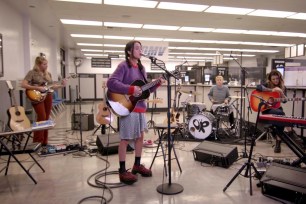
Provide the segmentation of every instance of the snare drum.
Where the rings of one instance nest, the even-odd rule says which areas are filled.
[[[227,116],[232,112],[232,110],[231,106],[222,104],[214,104],[212,107],[213,113],[218,115]]]
[[[206,106],[205,103],[195,102],[188,102],[187,105],[187,117],[190,118],[195,115],[199,114],[200,112],[204,112],[206,110]]]
[[[194,116],[190,118],[188,125],[188,130],[189,132],[194,138],[199,139],[206,139],[211,133],[213,129],[213,126],[215,122],[215,118],[214,115],[209,112],[203,112],[203,113],[195,115]]]

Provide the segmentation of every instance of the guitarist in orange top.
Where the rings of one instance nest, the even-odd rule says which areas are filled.
[[[280,72],[276,70],[272,70],[268,75],[268,77],[266,83],[257,86],[256,90],[258,91],[269,92],[277,92],[280,94],[281,98],[286,98],[286,87],[285,87],[283,78]],[[281,107],[268,109],[262,111],[262,114],[270,114],[281,115],[285,115],[285,114],[282,107],[280,106]],[[273,133],[273,135],[276,139],[276,142],[274,150],[275,153],[280,153],[281,151],[281,139],[275,134],[277,133]],[[285,127],[281,126],[276,126],[276,127],[279,131],[283,131]],[[287,101],[282,101],[285,102]]]
[[[29,90],[36,90],[42,92],[48,91],[45,86],[46,83],[53,83],[51,75],[47,70],[48,66],[48,62],[46,58],[42,56],[36,57],[35,62],[33,69],[28,72],[21,84],[21,87]],[[52,93],[48,93],[46,97],[43,101],[36,103],[31,103],[37,115],[37,122],[40,121],[48,120],[51,112],[52,106]],[[45,147],[48,143],[48,130],[43,130],[41,131],[35,131],[34,133],[33,142],[39,142],[43,145],[43,150],[48,148]],[[53,89],[56,89],[64,87],[66,83],[66,79],[60,84],[53,85]]]

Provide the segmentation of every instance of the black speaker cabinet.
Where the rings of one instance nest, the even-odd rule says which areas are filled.
[[[105,155],[116,154],[118,153],[118,149],[120,141],[120,138],[117,132],[112,134],[98,135],[97,137],[96,144],[98,148],[98,150],[101,155]],[[128,144],[127,151],[133,151],[133,148],[129,145]]]
[[[229,145],[221,144],[212,142],[204,141],[203,142],[193,149],[193,153],[195,161],[200,161],[206,163],[217,166],[222,166],[220,167],[228,168],[231,164],[237,160],[238,156],[238,152],[237,147],[233,147]]]
[[[72,114],[71,119],[72,126],[72,130],[79,130],[80,126],[80,120],[81,122],[81,130],[86,131],[93,130],[94,128],[94,118],[93,114],[88,114],[84,113],[80,114],[81,113],[74,113],[76,114]]]
[[[261,179],[262,193],[273,197],[299,204],[306,203],[306,169],[303,169],[289,166],[275,163],[272,164],[267,170]]]

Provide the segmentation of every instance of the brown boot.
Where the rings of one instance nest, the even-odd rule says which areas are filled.
[[[276,143],[274,149],[274,153],[280,153],[281,151],[281,140],[276,140]]]

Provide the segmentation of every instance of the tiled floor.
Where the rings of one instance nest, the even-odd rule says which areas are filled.
[[[258,182],[254,177],[252,184],[253,190],[253,196],[249,195],[250,188],[249,179],[239,175],[224,193],[223,189],[230,180],[241,167],[247,159],[240,159],[232,164],[228,169],[203,163],[194,160],[192,150],[201,142],[189,142],[179,141],[175,143],[177,155],[182,168],[182,173],[180,173],[177,163],[172,159],[171,180],[172,183],[180,184],[183,188],[183,192],[175,195],[163,195],[157,192],[155,188],[164,183],[169,183],[169,177],[166,177],[163,170],[163,162],[161,157],[156,158],[152,168],[153,173],[153,177],[148,178],[138,177],[138,181],[132,185],[118,188],[112,188],[111,191],[93,187],[88,184],[87,180],[91,175],[102,171],[109,164],[107,171],[109,173],[106,177],[101,177],[98,181],[116,184],[119,182],[118,175],[111,172],[118,170],[118,154],[113,155],[98,157],[94,155],[92,156],[79,157],[72,154],[43,157],[37,157],[41,165],[45,168],[46,172],[42,173],[40,169],[35,165],[31,170],[33,176],[38,182],[37,186],[33,183],[16,163],[11,164],[8,175],[5,177],[3,171],[0,176],[0,195],[1,203],[9,204],[28,203],[49,203],[64,204],[77,203],[82,199],[88,196],[103,196],[107,199],[112,198],[111,203],[131,203],[140,204],[145,203],[156,204],[211,203],[279,203],[276,201],[261,194],[261,188],[255,187]],[[79,131],[71,131],[71,120],[72,106],[68,105],[65,111],[56,117],[56,127],[50,131],[50,143],[56,144],[67,142],[79,142],[80,135]],[[255,159],[261,155],[273,157],[277,157],[294,159],[295,157],[289,148],[282,144],[282,154],[274,154],[272,146],[264,141],[259,141],[254,149],[254,153]],[[155,152],[155,147],[143,148],[142,163],[149,167],[151,163]],[[96,135],[100,133],[99,129],[93,137],[93,130],[81,132],[84,144],[88,144],[96,139]],[[92,108],[96,114],[97,104],[88,103],[84,103],[81,110],[85,113],[90,113]],[[25,166],[30,166],[31,163],[28,155],[18,155],[18,158],[22,161]],[[127,167],[131,169],[134,159],[133,153],[128,153],[127,158]],[[151,128],[145,139],[157,140],[157,136]],[[154,121],[163,121],[165,117],[165,113],[154,115]],[[92,199],[83,203],[101,203],[100,199]],[[238,149],[240,155],[244,145],[237,145]],[[1,169],[7,157],[1,157]],[[246,150],[250,150],[249,145]],[[95,179],[91,179],[92,184]]]

